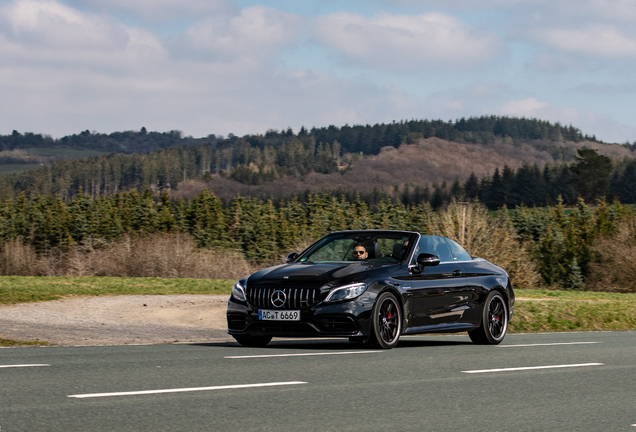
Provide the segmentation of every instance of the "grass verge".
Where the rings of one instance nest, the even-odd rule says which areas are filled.
[[[580,331],[636,330],[636,294],[565,291],[535,290],[515,290],[516,297],[523,299],[515,301],[515,312],[509,328],[511,333],[559,332]]]
[[[38,341],[25,341],[23,342],[4,339],[0,338],[0,347],[21,346],[43,346],[50,345],[46,342]]]
[[[155,278],[82,277],[30,277],[6,276],[0,278],[0,304],[11,304],[53,300],[70,296],[127,295],[161,295],[184,294],[230,294],[234,280]]]

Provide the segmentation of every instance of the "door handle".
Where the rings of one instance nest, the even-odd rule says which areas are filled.
[[[453,277],[458,277],[462,276],[463,272],[460,270],[454,270],[452,274],[453,274]]]

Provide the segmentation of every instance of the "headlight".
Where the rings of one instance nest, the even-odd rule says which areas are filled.
[[[345,300],[349,300],[357,297],[364,293],[367,288],[367,285],[363,283],[352,284],[343,286],[333,289],[324,301],[327,302],[333,302]]]
[[[247,301],[246,298],[245,289],[242,283],[240,282],[246,283],[243,281],[237,281],[233,286],[231,293],[232,297],[240,301]]]

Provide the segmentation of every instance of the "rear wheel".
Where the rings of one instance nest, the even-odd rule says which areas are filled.
[[[499,344],[504,338],[507,330],[508,318],[508,312],[506,302],[502,295],[496,291],[491,291],[487,298],[483,309],[481,326],[474,330],[468,332],[469,336],[474,343],[479,344]]]
[[[263,336],[241,335],[233,335],[234,339],[241,345],[245,347],[264,347],[271,341],[272,337],[270,336]]]
[[[379,296],[374,306],[373,310],[372,341],[376,346],[386,349],[390,349],[396,346],[400,337],[402,320],[402,312],[398,302],[394,295],[388,291]]]

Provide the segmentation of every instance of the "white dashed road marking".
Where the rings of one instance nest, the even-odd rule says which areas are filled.
[[[600,342],[570,342],[568,343],[548,343],[532,344],[528,344],[506,345],[501,345],[497,346],[500,348],[517,347],[524,347],[545,346],[570,345],[594,344],[602,343]]]
[[[276,382],[268,383],[246,384],[236,385],[216,386],[204,387],[184,388],[149,390],[124,392],[102,393],[68,395],[69,398],[91,398],[104,397],[121,396],[144,395],[168,393],[193,392],[198,391],[210,391],[217,390],[238,389],[264,387],[284,386],[293,385],[307,384],[307,382],[293,381],[288,382]]]
[[[9,368],[28,367],[35,367],[50,366],[50,364],[21,364],[17,365],[0,365],[0,368]]]
[[[567,368],[581,367],[596,366],[601,366],[605,363],[587,363],[585,364],[579,364],[557,365],[525,367],[510,368],[492,369],[478,370],[466,371],[462,371],[462,373],[473,373],[471,374],[480,373],[505,372],[512,371],[537,370],[544,369]]]
[[[315,356],[336,355],[359,354],[379,353],[382,351],[357,351],[353,352],[332,352],[310,353],[282,354],[263,355],[241,356],[229,356],[223,357],[229,359],[236,359],[259,358],[282,357],[310,356]]]

